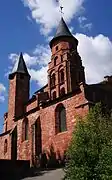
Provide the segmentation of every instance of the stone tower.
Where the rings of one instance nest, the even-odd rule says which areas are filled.
[[[8,110],[8,121],[10,121],[9,125],[10,124],[12,124],[11,121],[16,121],[18,117],[20,117],[24,112],[24,104],[28,101],[29,97],[29,90],[30,76],[27,69],[22,53],[21,52],[19,59],[17,66],[16,66],[11,74],[9,74],[9,93]]]
[[[52,54],[51,58],[51,62],[49,63],[48,72],[48,81],[49,95],[51,99],[54,99],[70,92],[74,91],[81,82],[84,82],[85,84],[85,80],[84,67],[82,66],[82,62],[80,57],[77,51],[78,41],[71,33],[66,24],[63,18],[61,18],[59,25],[57,29],[56,35],[54,37],[50,42],[50,46]]]

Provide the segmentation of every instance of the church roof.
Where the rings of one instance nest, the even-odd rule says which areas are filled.
[[[51,41],[50,44],[51,47],[53,41],[59,37],[65,37],[65,36],[69,37],[73,37],[73,36],[70,31],[63,18],[63,16],[60,21],[55,35]]]
[[[12,73],[22,73],[28,75],[29,75],[25,62],[23,56],[22,52],[19,57],[19,62],[18,60],[14,67],[12,71]]]
[[[55,35],[54,38],[62,36],[72,36],[72,35],[64,20],[62,17],[60,21]]]

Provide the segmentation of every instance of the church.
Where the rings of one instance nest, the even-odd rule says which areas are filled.
[[[51,59],[48,65],[48,81],[46,85],[40,89],[34,92],[33,96],[29,99],[30,81],[30,75],[28,72],[22,53],[20,55],[17,67],[9,76],[9,84],[8,107],[8,111],[4,115],[4,123],[3,132],[0,136],[0,159],[23,160],[29,160],[31,164],[35,163],[35,159],[42,154],[45,153],[48,160],[50,156],[50,153],[54,153],[57,160],[63,158],[64,154],[68,147],[71,140],[72,135],[76,122],[77,116],[83,117],[87,114],[89,110],[95,103],[100,102],[105,103],[110,109],[112,106],[112,76],[105,76],[103,81],[99,83],[95,84],[86,84],[84,68],[82,64],[82,61],[77,49],[78,45],[78,41],[71,33],[63,18],[61,18],[55,35],[49,44],[51,49]],[[93,74],[94,77],[94,71]]]

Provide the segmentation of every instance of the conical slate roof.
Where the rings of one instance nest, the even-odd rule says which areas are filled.
[[[28,75],[29,75],[25,62],[23,56],[22,52],[19,57],[19,62],[18,60],[14,67],[11,74],[16,73],[22,73]]]
[[[60,21],[55,35],[53,39],[51,40],[50,45],[51,47],[53,42],[53,41],[59,37],[65,37],[65,36],[69,37],[73,37],[73,35],[71,33],[64,20],[63,17],[62,17]]]
[[[53,37],[55,38],[61,36],[72,36],[72,35],[64,20],[62,17],[61,19],[58,26],[56,33],[57,34]]]

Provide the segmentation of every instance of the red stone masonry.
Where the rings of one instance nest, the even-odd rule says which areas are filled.
[[[3,132],[0,136],[0,142],[1,146],[0,151],[0,159],[11,159],[26,160],[30,160],[31,164],[35,164],[34,163],[35,158],[44,152],[46,153],[47,157],[50,152],[51,147],[56,154],[56,158],[59,159],[59,155],[63,156],[69,145],[76,122],[78,116],[83,117],[88,113],[91,104],[101,101],[112,107],[112,84],[111,77],[106,79],[103,83],[101,83],[94,85],[89,85],[85,84],[85,77],[84,68],[82,65],[82,61],[77,51],[78,41],[72,36],[61,36],[63,37],[54,38],[50,45],[51,49],[51,60],[48,64],[48,82],[46,86],[35,92],[33,96],[29,100],[30,81],[30,77],[27,72],[25,63],[21,55],[21,63],[20,69],[16,72],[11,74],[9,78],[9,91],[8,112],[4,116],[4,125]],[[65,132],[56,133],[56,109],[59,105],[63,105],[65,109],[66,113],[66,124],[67,128]],[[7,152],[6,149],[6,141],[7,143]],[[22,124],[26,122],[26,124]]]

